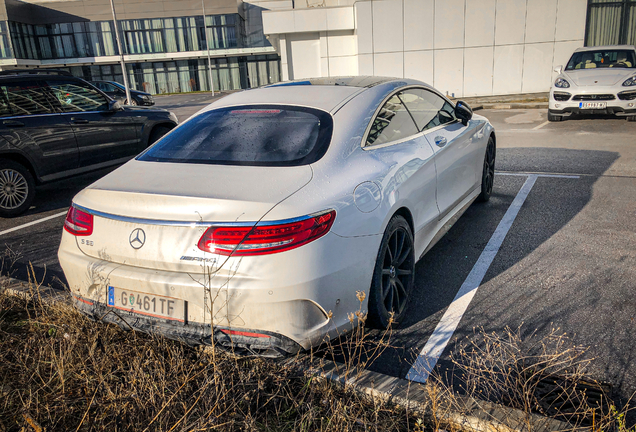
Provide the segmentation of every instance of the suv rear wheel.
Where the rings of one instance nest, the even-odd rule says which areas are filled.
[[[16,216],[28,210],[35,196],[35,182],[32,175],[26,167],[16,162],[8,160],[0,161],[0,217],[11,217]]]

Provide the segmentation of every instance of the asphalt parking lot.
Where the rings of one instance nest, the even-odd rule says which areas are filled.
[[[497,174],[493,195],[489,203],[473,205],[440,242],[416,266],[416,289],[410,303],[408,317],[393,334],[392,345],[371,367],[375,371],[403,378],[411,373],[411,365],[432,340],[439,340],[439,327],[462,311],[456,330],[442,332],[448,343],[440,353],[438,369],[449,367],[449,352],[457,347],[457,341],[473,335],[476,327],[488,332],[520,327],[523,334],[545,334],[556,327],[569,334],[575,343],[589,348],[587,355],[595,358],[590,374],[597,379],[611,383],[617,395],[624,400],[636,389],[636,352],[633,348],[636,306],[636,124],[614,118],[577,118],[558,123],[547,123],[545,110],[485,110],[477,112],[491,120],[497,131]],[[0,255],[4,255],[3,272],[11,268],[14,277],[24,280],[35,278],[59,287],[65,282],[56,257],[64,215],[74,194],[109,171],[98,172],[40,187],[33,207],[23,217],[0,220]],[[211,98],[208,94],[157,97],[157,105],[173,110],[183,120],[206,105]],[[482,253],[492,240],[499,241],[496,255],[484,258]],[[457,293],[470,293],[468,301]]]

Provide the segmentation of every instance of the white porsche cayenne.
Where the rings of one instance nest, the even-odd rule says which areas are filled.
[[[564,117],[573,114],[615,114],[621,116],[627,116],[628,121],[636,121],[636,47],[624,45],[622,46],[604,46],[580,48],[575,51],[565,67],[559,66],[554,70],[559,74],[553,84],[550,92],[548,116],[548,121],[561,121]]]
[[[195,344],[211,344],[266,356],[278,356],[308,348],[351,327],[350,315],[359,310],[368,311],[368,323],[379,328],[403,317],[414,282],[414,264],[445,233],[474,200],[488,201],[493,185],[495,162],[495,134],[487,119],[473,114],[465,103],[453,103],[430,86],[414,80],[368,77],[349,77],[289,82],[237,93],[220,99],[182,124],[142,154],[75,195],[67,216],[58,256],[77,306],[93,317],[148,332],[156,332]]]

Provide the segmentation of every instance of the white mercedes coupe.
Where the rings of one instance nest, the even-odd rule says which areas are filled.
[[[495,133],[487,119],[474,114],[464,102],[453,103],[432,87],[414,80],[371,77],[346,77],[287,82],[232,94],[218,100],[186,121],[140,155],[77,194],[67,215],[58,256],[77,307],[92,317],[142,331],[158,333],[194,344],[209,344],[264,356],[279,356],[304,350],[350,329],[356,311],[368,312],[367,324],[381,328],[403,318],[414,283],[415,264],[475,200],[487,201],[492,193],[495,164]]]
[[[580,48],[575,51],[565,67],[559,66],[554,70],[559,74],[551,87],[549,102],[548,121],[561,121],[566,116],[573,114],[614,114],[620,116],[627,116],[627,121],[636,121],[636,47],[624,45],[622,46],[605,46]]]

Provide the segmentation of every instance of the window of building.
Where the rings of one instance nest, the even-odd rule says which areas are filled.
[[[207,59],[192,59],[188,60],[147,62],[139,63],[128,63],[126,67],[131,88],[153,94],[186,92],[211,90]],[[211,58],[211,71],[213,87],[215,91],[233,90],[280,82],[280,58],[276,55],[218,58]],[[63,68],[71,73],[88,81],[114,81],[123,84],[123,76],[120,64],[108,65],[75,66]]]
[[[118,54],[112,21],[100,22],[84,22],[37,25],[9,22],[10,35],[13,41],[16,58],[31,59],[55,59],[105,56]],[[189,17],[124,20],[119,21],[124,51],[129,54],[139,54],[196,51],[206,50],[203,16]],[[244,20],[237,14],[206,16],[206,26],[211,50],[244,47],[245,37]],[[11,56],[9,38],[4,23],[0,22],[0,56]]]
[[[281,81],[280,73],[279,60],[278,55],[260,55],[247,58],[247,62],[248,76],[249,82],[248,84],[249,88],[253,88]]]
[[[39,58],[35,40],[34,29],[32,25],[13,22],[9,22],[9,26],[11,37],[13,44],[15,57],[23,59],[35,59]]]
[[[33,25],[14,22],[9,22],[10,31],[16,58],[33,59],[52,59],[94,57],[105,55],[116,55],[114,35],[112,31],[112,23],[106,21],[102,22],[85,22],[42,25]]]
[[[588,0],[588,7],[585,46],[594,46],[625,44],[632,45],[636,44],[636,0]]]
[[[0,21],[0,58],[12,58],[13,54],[11,49],[9,33],[7,27],[7,23],[4,21]]]

